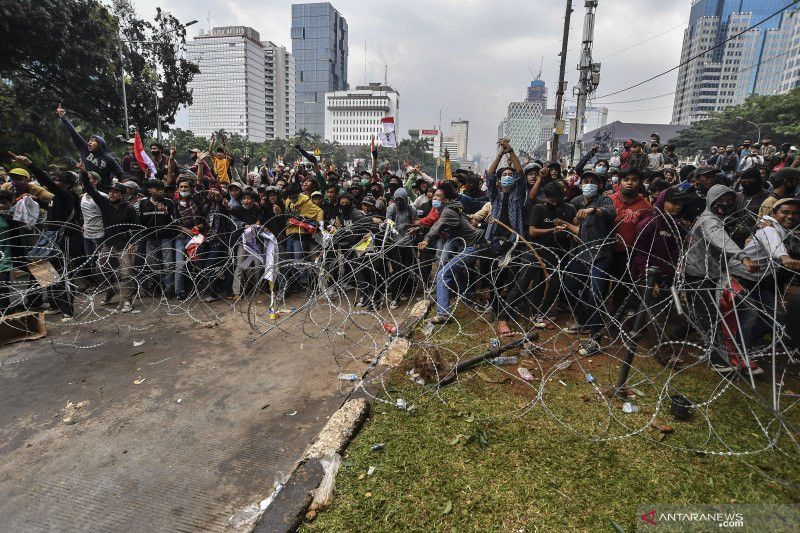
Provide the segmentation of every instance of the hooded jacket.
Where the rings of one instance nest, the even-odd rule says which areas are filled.
[[[107,152],[107,146],[104,138],[98,135],[91,135],[99,142],[100,150],[96,153],[89,152],[87,141],[82,138],[69,120],[65,117],[60,118],[67,128],[69,132],[74,144],[81,154],[81,160],[83,161],[87,171],[96,171],[100,177],[99,188],[103,190],[111,186],[112,182],[112,176],[117,177],[120,181],[124,178],[124,173],[121,167],[113,155]]]
[[[392,221],[398,226],[412,223],[415,218],[415,211],[410,203],[407,191],[401,187],[396,190],[393,195],[394,203],[388,206],[386,216],[387,219]],[[401,199],[405,202],[401,208],[398,202],[398,199]]]
[[[442,232],[446,232],[449,238],[463,238],[467,245],[474,245],[480,241],[484,234],[483,230],[477,229],[472,225],[469,217],[464,213],[462,204],[458,201],[450,201],[442,206],[439,218],[436,223],[432,226],[425,238],[426,242],[435,242],[440,236]]]
[[[723,220],[711,210],[712,205],[725,194],[734,194],[733,190],[723,185],[713,185],[706,195],[706,208],[697,219],[690,232],[690,241],[686,257],[685,273],[690,276],[707,278],[715,281],[720,278],[722,271],[722,265],[733,259],[741,261],[746,257],[746,253],[739,247],[725,229]]]
[[[659,195],[650,214],[638,222],[635,227],[636,238],[633,243],[634,247],[632,266],[633,273],[638,278],[644,277],[647,267],[653,266],[659,268],[660,272],[659,279],[671,282],[683,251],[683,243],[686,233],[683,227],[669,215],[664,212],[665,200],[668,190],[664,190]]]

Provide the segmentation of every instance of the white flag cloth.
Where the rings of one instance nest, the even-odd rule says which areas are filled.
[[[394,148],[397,146],[396,137],[395,125],[393,117],[387,117],[380,119],[383,127],[383,132],[379,136],[379,141],[381,146]]]
[[[264,273],[262,278],[274,283],[277,274],[276,270],[278,243],[274,235],[270,232],[258,226],[250,226],[244,230],[242,237],[242,241],[245,258],[242,264],[242,268],[247,268],[257,263],[263,264],[264,268]]]

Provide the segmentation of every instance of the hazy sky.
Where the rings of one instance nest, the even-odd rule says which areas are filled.
[[[542,77],[548,85],[550,107],[554,104],[565,2],[561,0],[368,0],[335,0],[330,3],[347,19],[349,30],[349,81],[352,88],[365,82],[364,43],[367,42],[367,81],[383,81],[385,63],[389,66],[388,83],[400,92],[400,130],[405,138],[408,129],[436,127],[441,108],[443,129],[447,134],[450,120],[462,118],[470,121],[469,152],[493,153],[499,121],[505,116],[508,101],[524,99],[526,88],[544,57]],[[605,95],[671,68],[679,62],[683,31],[689,18],[690,0],[642,0],[635,2],[598,0],[593,58],[602,63],[601,80],[596,96]],[[201,22],[189,28],[190,37],[211,26],[244,25],[257,29],[263,39],[290,47],[291,2],[258,0],[132,0],[141,17],[152,17],[157,6],[174,13],[182,22],[196,19]],[[674,92],[677,71],[640,87],[596,102],[610,108],[609,121],[669,123],[674,95],[635,102],[626,101]],[[568,98],[572,101],[585,8],[582,1],[574,0],[567,62]],[[185,118],[177,124],[185,127]]]

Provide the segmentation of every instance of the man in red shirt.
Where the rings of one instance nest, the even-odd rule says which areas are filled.
[[[621,311],[623,305],[627,307],[625,300],[628,295],[635,293],[629,266],[635,238],[635,228],[637,223],[652,210],[652,206],[641,194],[642,177],[639,169],[631,167],[623,171],[620,179],[618,191],[610,196],[617,214],[615,219],[613,255],[611,269],[611,274],[617,281],[612,290],[612,302],[614,309]],[[633,298],[627,298],[629,304],[633,303]]]

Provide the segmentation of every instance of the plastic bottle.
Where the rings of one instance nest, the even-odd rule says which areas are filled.
[[[518,363],[518,357],[514,356],[502,356],[489,359],[489,362],[495,365],[512,365]]]
[[[339,380],[348,381],[355,381],[359,378],[358,377],[355,373],[349,373],[345,374],[340,374],[338,377]]]

